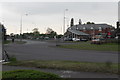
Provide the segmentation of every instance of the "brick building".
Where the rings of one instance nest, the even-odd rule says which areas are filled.
[[[110,36],[111,34],[115,29],[113,26],[106,24],[81,24],[80,22],[80,24],[72,26],[68,28],[66,34],[65,32],[65,37],[70,38],[74,38],[72,37],[76,38],[74,37],[81,38],[91,38],[96,35],[103,35],[105,37],[106,36]]]

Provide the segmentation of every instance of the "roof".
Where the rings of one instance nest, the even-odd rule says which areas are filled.
[[[87,35],[85,36],[90,35],[83,32],[77,30],[73,30],[68,28],[68,31],[75,34],[80,35]]]
[[[74,29],[83,30],[84,28],[88,30],[92,29],[90,28],[93,27],[93,29],[99,29],[101,26],[102,29],[109,28],[113,28],[113,26],[105,24],[83,24],[81,25],[75,25],[70,28]]]

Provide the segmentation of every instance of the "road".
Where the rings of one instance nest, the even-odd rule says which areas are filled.
[[[14,55],[19,60],[66,60],[77,61],[94,62],[105,62],[110,61],[114,63],[117,63],[118,61],[118,54],[117,52],[101,51],[97,51],[81,50],[77,50],[67,49],[59,48],[55,47],[56,43],[53,43],[41,41],[33,41],[27,40],[27,43],[25,44],[14,44],[16,43],[9,44],[4,46],[7,51],[9,55]],[[107,78],[118,78],[118,75],[114,74],[97,73],[93,72],[80,72],[74,71],[62,70],[46,69],[35,68],[21,67],[9,66],[3,65],[2,68],[3,71],[6,71],[20,69],[28,69],[39,70],[45,72],[49,72],[57,74],[62,77],[65,78],[104,78],[102,79]]]
[[[69,49],[59,48],[55,47],[56,43],[53,43],[41,41],[33,41],[27,40],[27,43],[25,44],[15,44],[15,43],[7,45],[4,46],[7,51],[9,55],[13,55],[17,57],[18,60],[65,60],[76,61],[91,62],[106,62],[110,61],[114,63],[117,63],[118,61],[118,52],[103,51],[99,51],[83,50],[77,50]]]

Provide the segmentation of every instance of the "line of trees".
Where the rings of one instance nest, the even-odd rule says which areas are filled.
[[[70,27],[74,26],[74,18],[71,18],[70,25]],[[93,22],[87,21],[89,22],[83,23],[86,24],[96,24]],[[80,26],[82,23],[81,19],[80,18],[78,23],[79,23]]]
[[[61,36],[63,35],[58,35],[57,32],[56,32],[50,28],[47,28],[46,33],[44,34],[42,33],[41,35],[38,28],[35,28],[31,31],[33,32],[27,33],[23,33],[22,36],[23,39],[52,39],[56,37],[59,38],[63,37]],[[15,38],[20,38],[20,36],[21,35],[17,34],[16,33]]]

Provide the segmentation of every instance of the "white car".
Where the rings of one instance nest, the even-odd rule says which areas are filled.
[[[98,39],[100,38],[96,39],[92,39],[91,44],[101,44],[105,42],[104,39]]]
[[[80,41],[80,39],[76,38],[72,38],[73,41]]]
[[[93,42],[100,41],[100,39],[92,39]]]
[[[118,39],[118,36],[116,36],[115,39]]]

